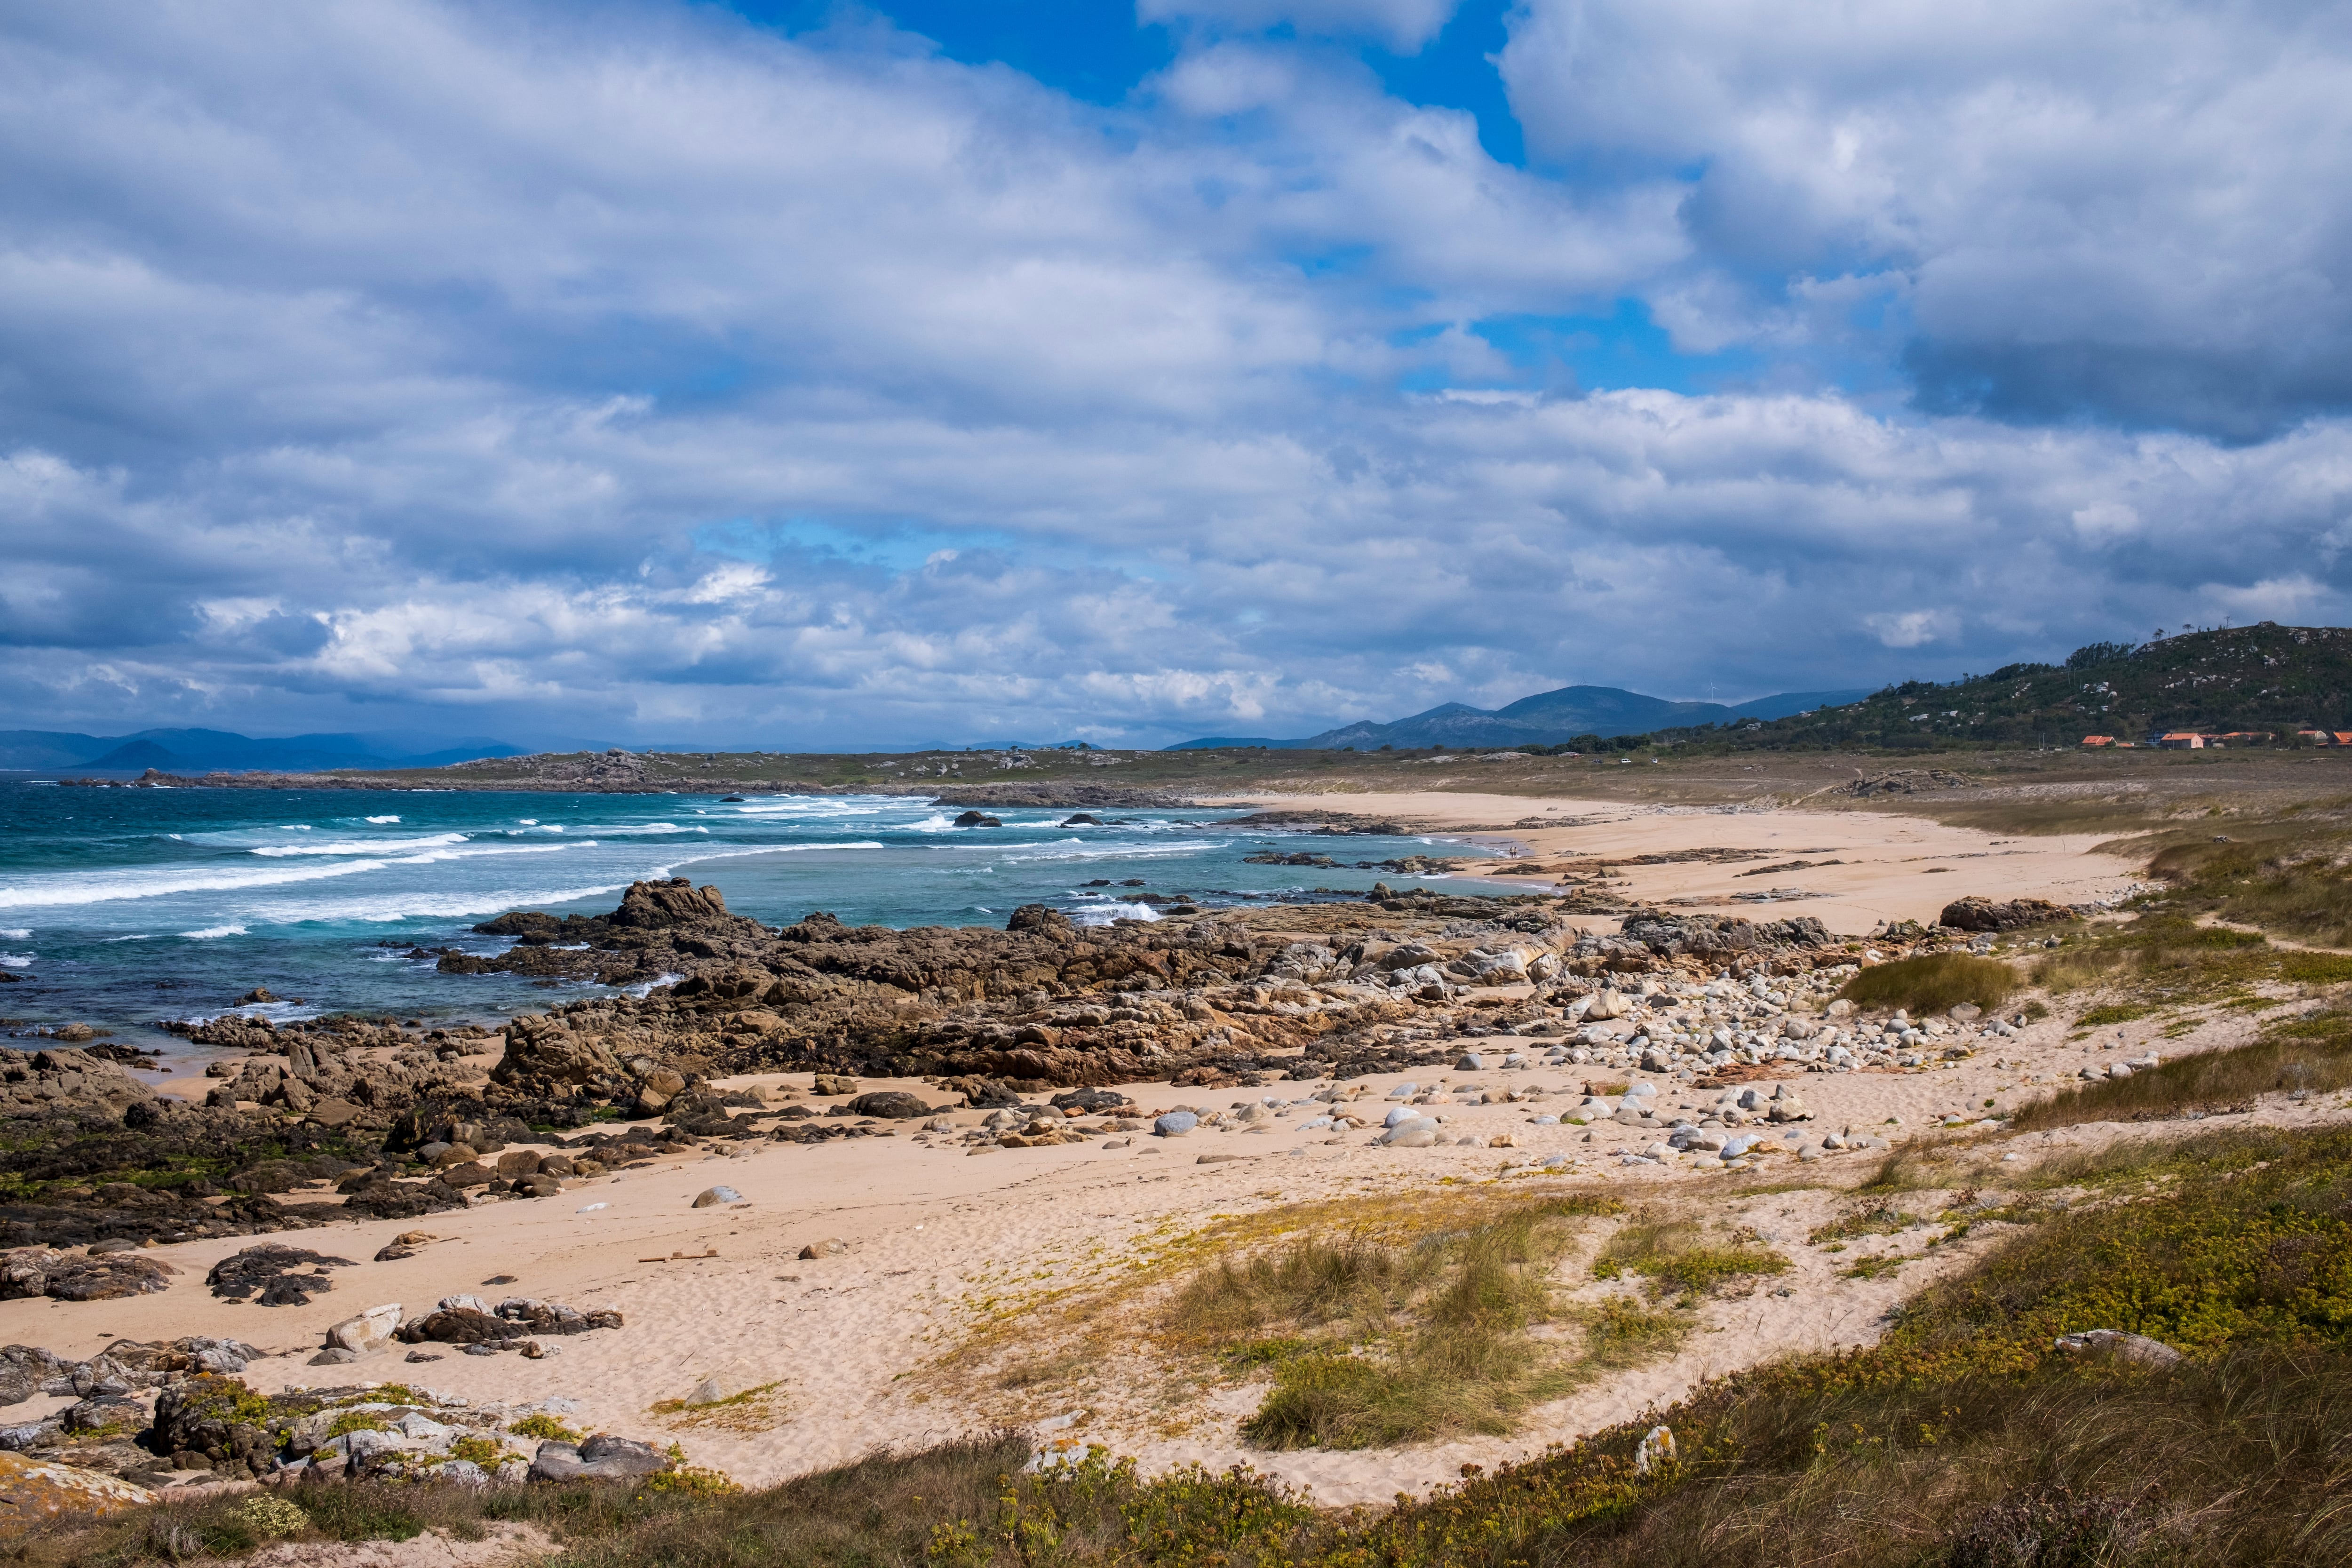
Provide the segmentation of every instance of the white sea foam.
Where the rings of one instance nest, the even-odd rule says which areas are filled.
[[[243,869],[230,868],[135,870],[68,874],[0,886],[0,909],[70,906],[195,892],[243,890],[349,876],[382,869],[387,862],[373,858],[327,864]]]
[[[16,968],[30,967],[36,961],[35,955],[26,954],[0,953],[0,967]]]
[[[341,840],[295,845],[256,847],[247,851],[252,855],[267,858],[310,856],[373,855],[467,843],[467,835],[453,832],[426,837],[403,839],[377,838],[360,840]]]
[[[683,826],[666,822],[635,826],[598,826],[582,830],[609,837],[634,836],[657,836],[685,833],[709,834],[709,827],[696,825]]]
[[[685,978],[681,973],[664,972],[649,982],[624,988],[626,994],[640,999],[646,997],[654,988],[676,984]]]
[[[426,865],[456,860],[520,855],[559,854],[598,847],[594,840],[581,840],[553,845],[516,846],[509,845],[474,845],[461,841],[462,847],[437,847],[425,853],[401,857],[386,863],[395,865]]]
[[[373,825],[388,825],[400,823],[403,819],[399,815],[369,816],[363,819]]]
[[[1074,860],[1184,858],[1227,847],[1224,841],[1192,841],[1165,845],[1137,845],[1080,846],[1078,840],[1065,840],[1044,846],[1004,850],[1001,857],[1009,863]],[[1064,844],[1079,847],[1064,848]]]
[[[772,846],[727,850],[715,850],[692,856],[647,873],[649,879],[666,878],[676,874],[677,867],[700,864],[714,860],[825,850],[879,850],[888,847],[877,841],[846,842]]]
[[[150,940],[150,936],[145,933],[121,935],[104,939],[106,943]]]
[[[214,940],[231,936],[247,934],[247,928],[242,924],[226,924],[217,926],[181,933],[184,937],[194,940]]]
[[[429,890],[393,891],[341,900],[320,900],[283,905],[268,910],[266,917],[271,923],[333,922],[391,923],[411,919],[444,919],[504,912],[514,909],[541,908],[605,897],[625,889],[627,881],[550,889],[504,888],[470,891]]]
[[[14,940],[22,940],[28,939],[32,933],[31,930],[26,928],[11,928],[9,929],[0,929],[0,939]]]
[[[1121,917],[1146,921],[1158,921],[1160,917],[1156,909],[1150,904],[1108,901],[1089,904],[1071,912],[1071,917],[1076,924],[1087,927],[1107,926]]]

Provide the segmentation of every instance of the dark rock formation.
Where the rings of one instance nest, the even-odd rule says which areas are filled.
[[[1944,927],[1972,932],[1994,932],[2040,924],[2074,921],[2078,917],[2071,907],[2032,897],[2000,901],[1980,896],[1969,896],[1947,905],[1938,919]]]

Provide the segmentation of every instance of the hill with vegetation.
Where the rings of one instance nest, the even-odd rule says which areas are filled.
[[[1948,683],[1910,681],[1888,687],[1858,702],[1773,720],[1680,733],[1685,740],[1723,739],[1738,749],[1876,748],[1926,750],[2013,745],[2077,745],[2089,734],[2137,742],[2167,731],[2269,731],[2277,744],[2293,744],[2297,730],[2352,731],[2352,629],[2267,624],[2193,633],[2138,645],[2101,642],[2077,650],[2063,664],[2021,663]]]

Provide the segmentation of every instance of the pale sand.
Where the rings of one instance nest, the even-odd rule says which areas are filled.
[[[1974,893],[1999,899],[2032,896],[2069,903],[2112,899],[2133,884],[2137,867],[2122,858],[2092,852],[2108,835],[2002,837],[1921,818],[1860,811],[1675,806],[1429,791],[1235,797],[1208,804],[1328,810],[1402,820],[1431,832],[1521,847],[1544,862],[1603,860],[1612,871],[1612,889],[1643,900],[1694,900],[1683,908],[1767,920],[1803,914],[1818,918],[1834,932],[1860,935],[1880,921],[1934,921],[1948,901]],[[1630,857],[1697,848],[1765,850],[1766,858],[1730,863],[1626,864]],[[1465,871],[1521,892],[1548,891],[1553,879],[1496,876],[1504,862]],[[1800,889],[1807,898],[1755,903],[1735,901],[1734,893]],[[1844,865],[1741,876],[1793,859],[1845,861]],[[1522,821],[1550,816],[1570,819],[1560,827],[1517,827]]]
[[[1834,1279],[1835,1259],[1802,1243],[1844,1200],[1825,1189],[1730,1201],[1737,1179],[1717,1173],[1621,1168],[1605,1152],[1655,1137],[1632,1129],[1528,1126],[1530,1111],[1566,1107],[1546,1103],[1446,1108],[1469,1131],[1517,1133],[1519,1149],[1375,1150],[1365,1135],[1219,1133],[969,1155],[961,1146],[919,1147],[905,1135],[811,1147],[778,1144],[593,1180],[550,1200],[498,1202],[415,1223],[368,1222],[273,1238],[353,1259],[333,1292],[307,1308],[268,1309],[211,1299],[202,1273],[245,1242],[226,1238],[154,1249],[184,1272],[168,1293],[108,1303],[0,1302],[0,1339],[86,1357],[117,1336],[232,1335],[290,1353],[251,1369],[257,1388],[402,1379],[480,1399],[577,1398],[587,1426],[667,1440],[650,1405],[685,1395],[705,1373],[730,1369],[783,1385],[781,1424],[761,1434],[679,1433],[689,1455],[753,1485],[1008,1419],[1033,1421],[1087,1411],[1066,1433],[1138,1457],[1150,1469],[1193,1458],[1218,1468],[1239,1460],[1305,1484],[1325,1503],[1371,1502],[1455,1479],[1465,1462],[1492,1466],[1677,1397],[1696,1379],[1788,1352],[1868,1342],[1885,1307],[1990,1242],[1979,1237],[1872,1282]],[[1192,1391],[1169,1403],[1143,1348],[1133,1377],[1112,1366],[1085,1392],[1000,1392],[983,1378],[975,1398],[949,1399],[926,1364],[953,1355],[979,1313],[1125,1263],[1146,1239],[1281,1205],[1491,1178],[1505,1163],[1559,1150],[1590,1161],[1583,1178],[1518,1178],[1514,1192],[1598,1185],[1633,1201],[1696,1199],[1775,1237],[1798,1268],[1750,1297],[1705,1307],[1706,1330],[1675,1359],[1610,1379],[1534,1413],[1518,1436],[1355,1453],[1260,1454],[1244,1447],[1235,1430],[1261,1390],[1194,1366]],[[304,1365],[327,1325],[382,1301],[400,1300],[413,1315],[443,1295],[520,1293],[624,1311],[626,1328],[561,1340],[551,1361],[462,1356],[411,1367],[395,1352],[341,1369]],[[1958,1066],[1926,1074],[1809,1074],[1791,1078],[1819,1115],[1810,1130],[1894,1131],[1999,1100],[2030,1071],[2047,1077],[2147,1045],[2145,1030],[2107,1031],[2091,1047],[2067,1047],[2055,1019]],[[1788,1175],[1850,1186],[1877,1162],[1866,1152],[1784,1166]],[[1233,1102],[1250,1091],[1175,1090],[1163,1084],[1131,1086],[1145,1108]],[[449,1237],[405,1262],[370,1262],[378,1247],[410,1227]],[[1482,1083],[1575,1089],[1580,1070],[1479,1074]],[[2166,1051],[2210,1047],[2248,1031],[2242,1016],[2210,1024]],[[690,1209],[694,1194],[722,1181],[744,1194],[749,1208]],[[2120,1132],[2087,1129],[2013,1141],[2029,1152]],[[803,1262],[798,1248],[827,1236],[852,1243],[849,1255]],[[641,1263],[637,1259],[713,1249],[716,1260]],[[1013,1359],[1050,1352],[1050,1341],[1016,1342]],[[1206,1166],[1192,1162],[1211,1151],[1257,1157]],[[1376,1100],[1400,1075],[1363,1079]],[[1667,1089],[1668,1107],[1702,1098]]]

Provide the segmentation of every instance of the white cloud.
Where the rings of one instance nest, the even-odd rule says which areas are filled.
[[[2255,442],[1901,412],[1879,384],[1843,395],[1788,366],[1875,332],[1953,346],[2049,340],[2110,249],[2145,248],[2079,319],[2155,353],[2270,353],[2283,301],[2304,300],[2313,353],[2332,341],[2333,148],[2303,146],[2220,82],[2305,82],[2259,16],[2172,89],[2054,60],[2021,97],[2025,45],[2074,37],[2068,16],[2000,10],[1986,40],[1920,6],[1863,16],[1852,38],[1790,8],[1773,26],[1689,1],[1532,8],[1513,37],[1510,79],[1539,144],[1603,170],[1572,182],[1496,164],[1465,113],[1399,102],[1333,48],[1204,33],[1127,106],[1101,110],[869,31],[786,42],[709,11],[637,5],[490,9],[389,0],[289,11],[247,0],[92,1],[0,24],[0,146],[15,182],[0,239],[1,628],[25,722],[337,729],[462,710],[470,731],[799,742],[1063,734],[1287,733],[1463,699],[1492,705],[1555,683],[1809,689],[2041,657],[2191,614],[2344,615],[2336,553],[2352,517],[2352,424],[2324,408]],[[1793,355],[1719,395],[1547,393],[1495,322],[1605,313],[1631,291],[1685,344]],[[2219,181],[2228,128],[2312,180],[2300,220],[2276,219],[2273,172]],[[2147,153],[2182,190],[2106,181],[2131,139],[2173,132],[2201,147]],[[1444,13],[1410,5],[1349,14],[1410,37]],[[1926,106],[1914,125],[1882,78],[1909,71]],[[2210,309],[2209,258],[2242,308]]]
[[[1698,0],[1532,0],[1515,21],[1502,67],[1532,145],[1552,157],[1626,168],[1692,168],[1685,216],[1700,264],[1650,291],[1692,347],[1785,341],[1804,306],[1817,338],[1874,332],[1889,348],[1912,336],[1909,363],[1932,405],[1976,405],[2026,420],[2084,409],[2137,422],[2205,428],[2243,439],[2352,402],[2352,25],[2339,8],[2215,6],[2197,0],[2098,0],[2068,7],[2011,0],[1960,6],[1906,0],[1862,7]],[[1903,309],[1885,320],[1821,309],[1820,279],[1895,279]]]
[[[1952,637],[1958,627],[1958,617],[1947,609],[1929,609],[1872,614],[1863,617],[1863,624],[1871,629],[1885,647],[1906,650]]]

